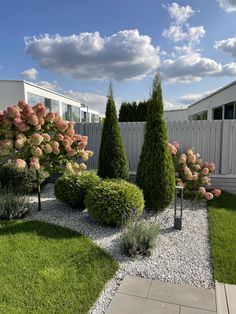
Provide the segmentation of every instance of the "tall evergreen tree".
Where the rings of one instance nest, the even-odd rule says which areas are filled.
[[[175,176],[173,162],[168,146],[168,138],[166,126],[162,116],[163,114],[163,105],[161,85],[160,79],[158,75],[156,75],[153,82],[153,88],[149,106],[148,109],[146,129],[145,137],[139,162],[137,172],[137,176],[136,181],[139,187],[143,190],[146,206],[149,209],[157,210],[166,208],[173,200],[175,188]]]
[[[110,84],[106,109],[105,119],[103,127],[99,156],[98,175],[103,178],[115,178],[128,179],[129,173],[128,162],[118,123],[115,104],[114,100],[113,95],[112,85]]]

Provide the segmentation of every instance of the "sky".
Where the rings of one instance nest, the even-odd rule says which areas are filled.
[[[117,109],[122,101],[141,101],[147,99],[150,95],[154,75],[158,72],[161,76],[165,110],[183,108],[236,79],[236,0],[194,0],[190,1],[142,0],[70,0],[66,1],[26,0],[17,1],[9,0],[0,0],[0,37],[1,41],[0,60],[0,79],[21,80],[23,79],[78,99],[83,103],[104,114],[109,83],[112,80]]]

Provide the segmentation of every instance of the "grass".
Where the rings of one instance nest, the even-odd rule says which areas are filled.
[[[214,278],[221,282],[227,283],[236,284],[236,195],[231,194],[223,191],[221,197],[213,199],[212,201],[208,202],[209,212],[210,231],[211,239],[211,250],[213,262]]]
[[[74,231],[46,223],[33,221],[29,222],[23,221],[15,222],[0,222],[0,314],[24,314],[28,313],[33,314],[68,313],[87,313],[99,295],[105,284],[115,273],[118,268],[118,264],[107,254],[86,237],[81,235]]]

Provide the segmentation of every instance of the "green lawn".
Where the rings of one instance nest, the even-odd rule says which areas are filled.
[[[221,282],[236,284],[236,195],[231,194],[226,192],[223,192],[221,197],[213,199],[212,201],[208,202],[209,208],[210,236],[211,234],[211,250],[213,262],[214,276],[215,279]]]
[[[61,313],[65,314],[74,313],[87,313],[99,295],[105,284],[115,273],[118,268],[118,264],[107,254],[86,237],[79,234],[71,230],[40,222],[32,222],[19,221],[15,222],[0,222],[0,314],[42,314]]]

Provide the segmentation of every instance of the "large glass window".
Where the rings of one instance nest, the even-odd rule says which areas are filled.
[[[76,122],[80,122],[80,108],[75,106],[72,106],[72,121]]]
[[[214,108],[213,111],[213,120],[222,120],[223,116],[223,108],[221,105],[220,107]]]
[[[72,105],[67,104],[63,103],[62,104],[62,116],[64,120],[69,121],[73,121],[72,118]]]
[[[95,114],[92,113],[91,116],[91,121],[92,123],[96,123],[99,122],[99,116]]]
[[[81,111],[81,122],[87,122],[87,112]]]
[[[230,102],[232,103],[225,104],[224,113],[224,119],[234,119],[235,117],[235,110],[234,106],[235,108],[234,102]]]
[[[29,105],[33,106],[37,104],[38,103],[44,103],[44,98],[45,97],[41,96],[31,93],[28,92],[27,95],[27,101]]]
[[[189,120],[207,120],[208,116],[208,111],[206,110],[201,112],[200,112],[189,116]]]
[[[59,101],[53,100],[54,99],[45,98],[45,106],[49,111],[54,112],[59,112]]]

